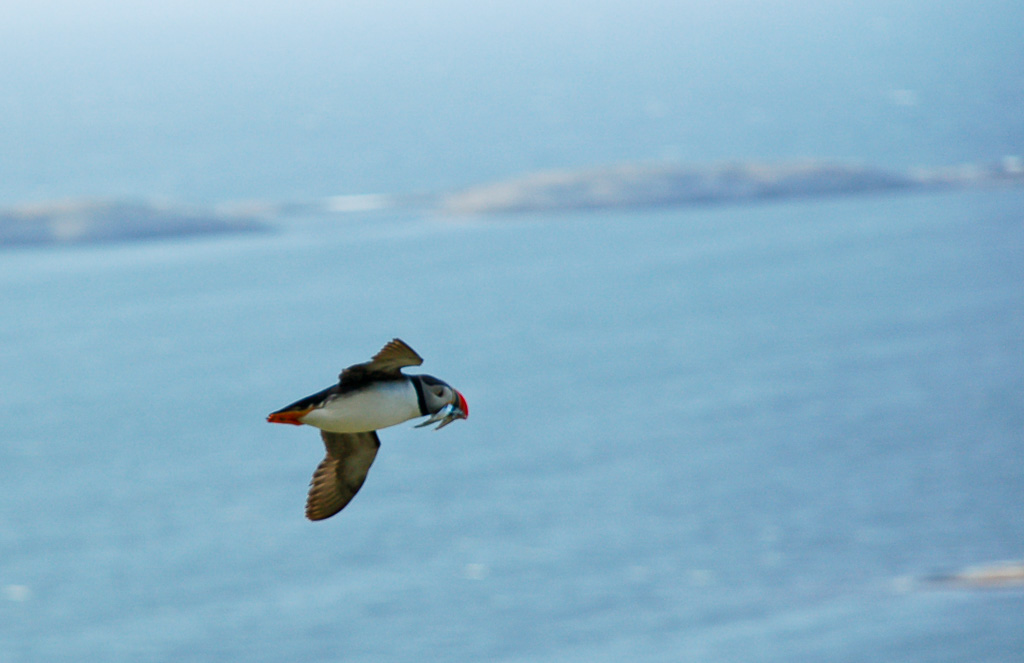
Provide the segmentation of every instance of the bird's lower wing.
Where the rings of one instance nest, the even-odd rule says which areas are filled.
[[[322,520],[334,515],[346,506],[362,486],[380,445],[379,440],[375,431],[356,433],[335,433],[321,431],[327,454],[314,473],[306,505],[306,517],[312,520]]]

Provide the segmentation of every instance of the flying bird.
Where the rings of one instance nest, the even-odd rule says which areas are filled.
[[[423,359],[410,347],[398,338],[389,342],[368,362],[352,365],[342,371],[337,384],[295,402],[268,415],[267,422],[313,426],[320,429],[327,454],[314,472],[304,514],[312,521],[330,518],[346,506],[362,486],[380,445],[376,431],[418,417],[430,415],[418,428],[440,422],[435,431],[458,419],[468,419],[469,406],[462,394],[445,382],[429,375],[405,375],[401,368],[422,365]]]

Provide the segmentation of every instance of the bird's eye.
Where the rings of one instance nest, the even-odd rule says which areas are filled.
[[[438,387],[433,390],[435,395],[439,398],[442,398],[444,395],[444,389],[440,387]]]

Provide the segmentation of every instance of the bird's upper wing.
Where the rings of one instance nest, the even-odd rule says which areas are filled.
[[[388,343],[368,362],[353,365],[343,370],[339,377],[340,385],[349,386],[368,381],[375,378],[394,379],[401,376],[401,368],[408,366],[415,366],[423,364],[423,360],[414,350],[401,340],[396,338]]]
[[[313,476],[306,506],[306,517],[312,520],[321,520],[336,514],[348,504],[362,486],[380,445],[376,431],[343,434],[321,431],[326,450],[326,455],[317,468]]]

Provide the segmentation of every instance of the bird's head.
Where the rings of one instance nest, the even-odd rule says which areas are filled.
[[[425,426],[440,421],[439,429],[457,419],[467,419],[469,412],[468,404],[462,394],[445,382],[428,375],[419,375],[414,378],[419,380],[425,413],[432,415],[429,419],[417,427]]]

